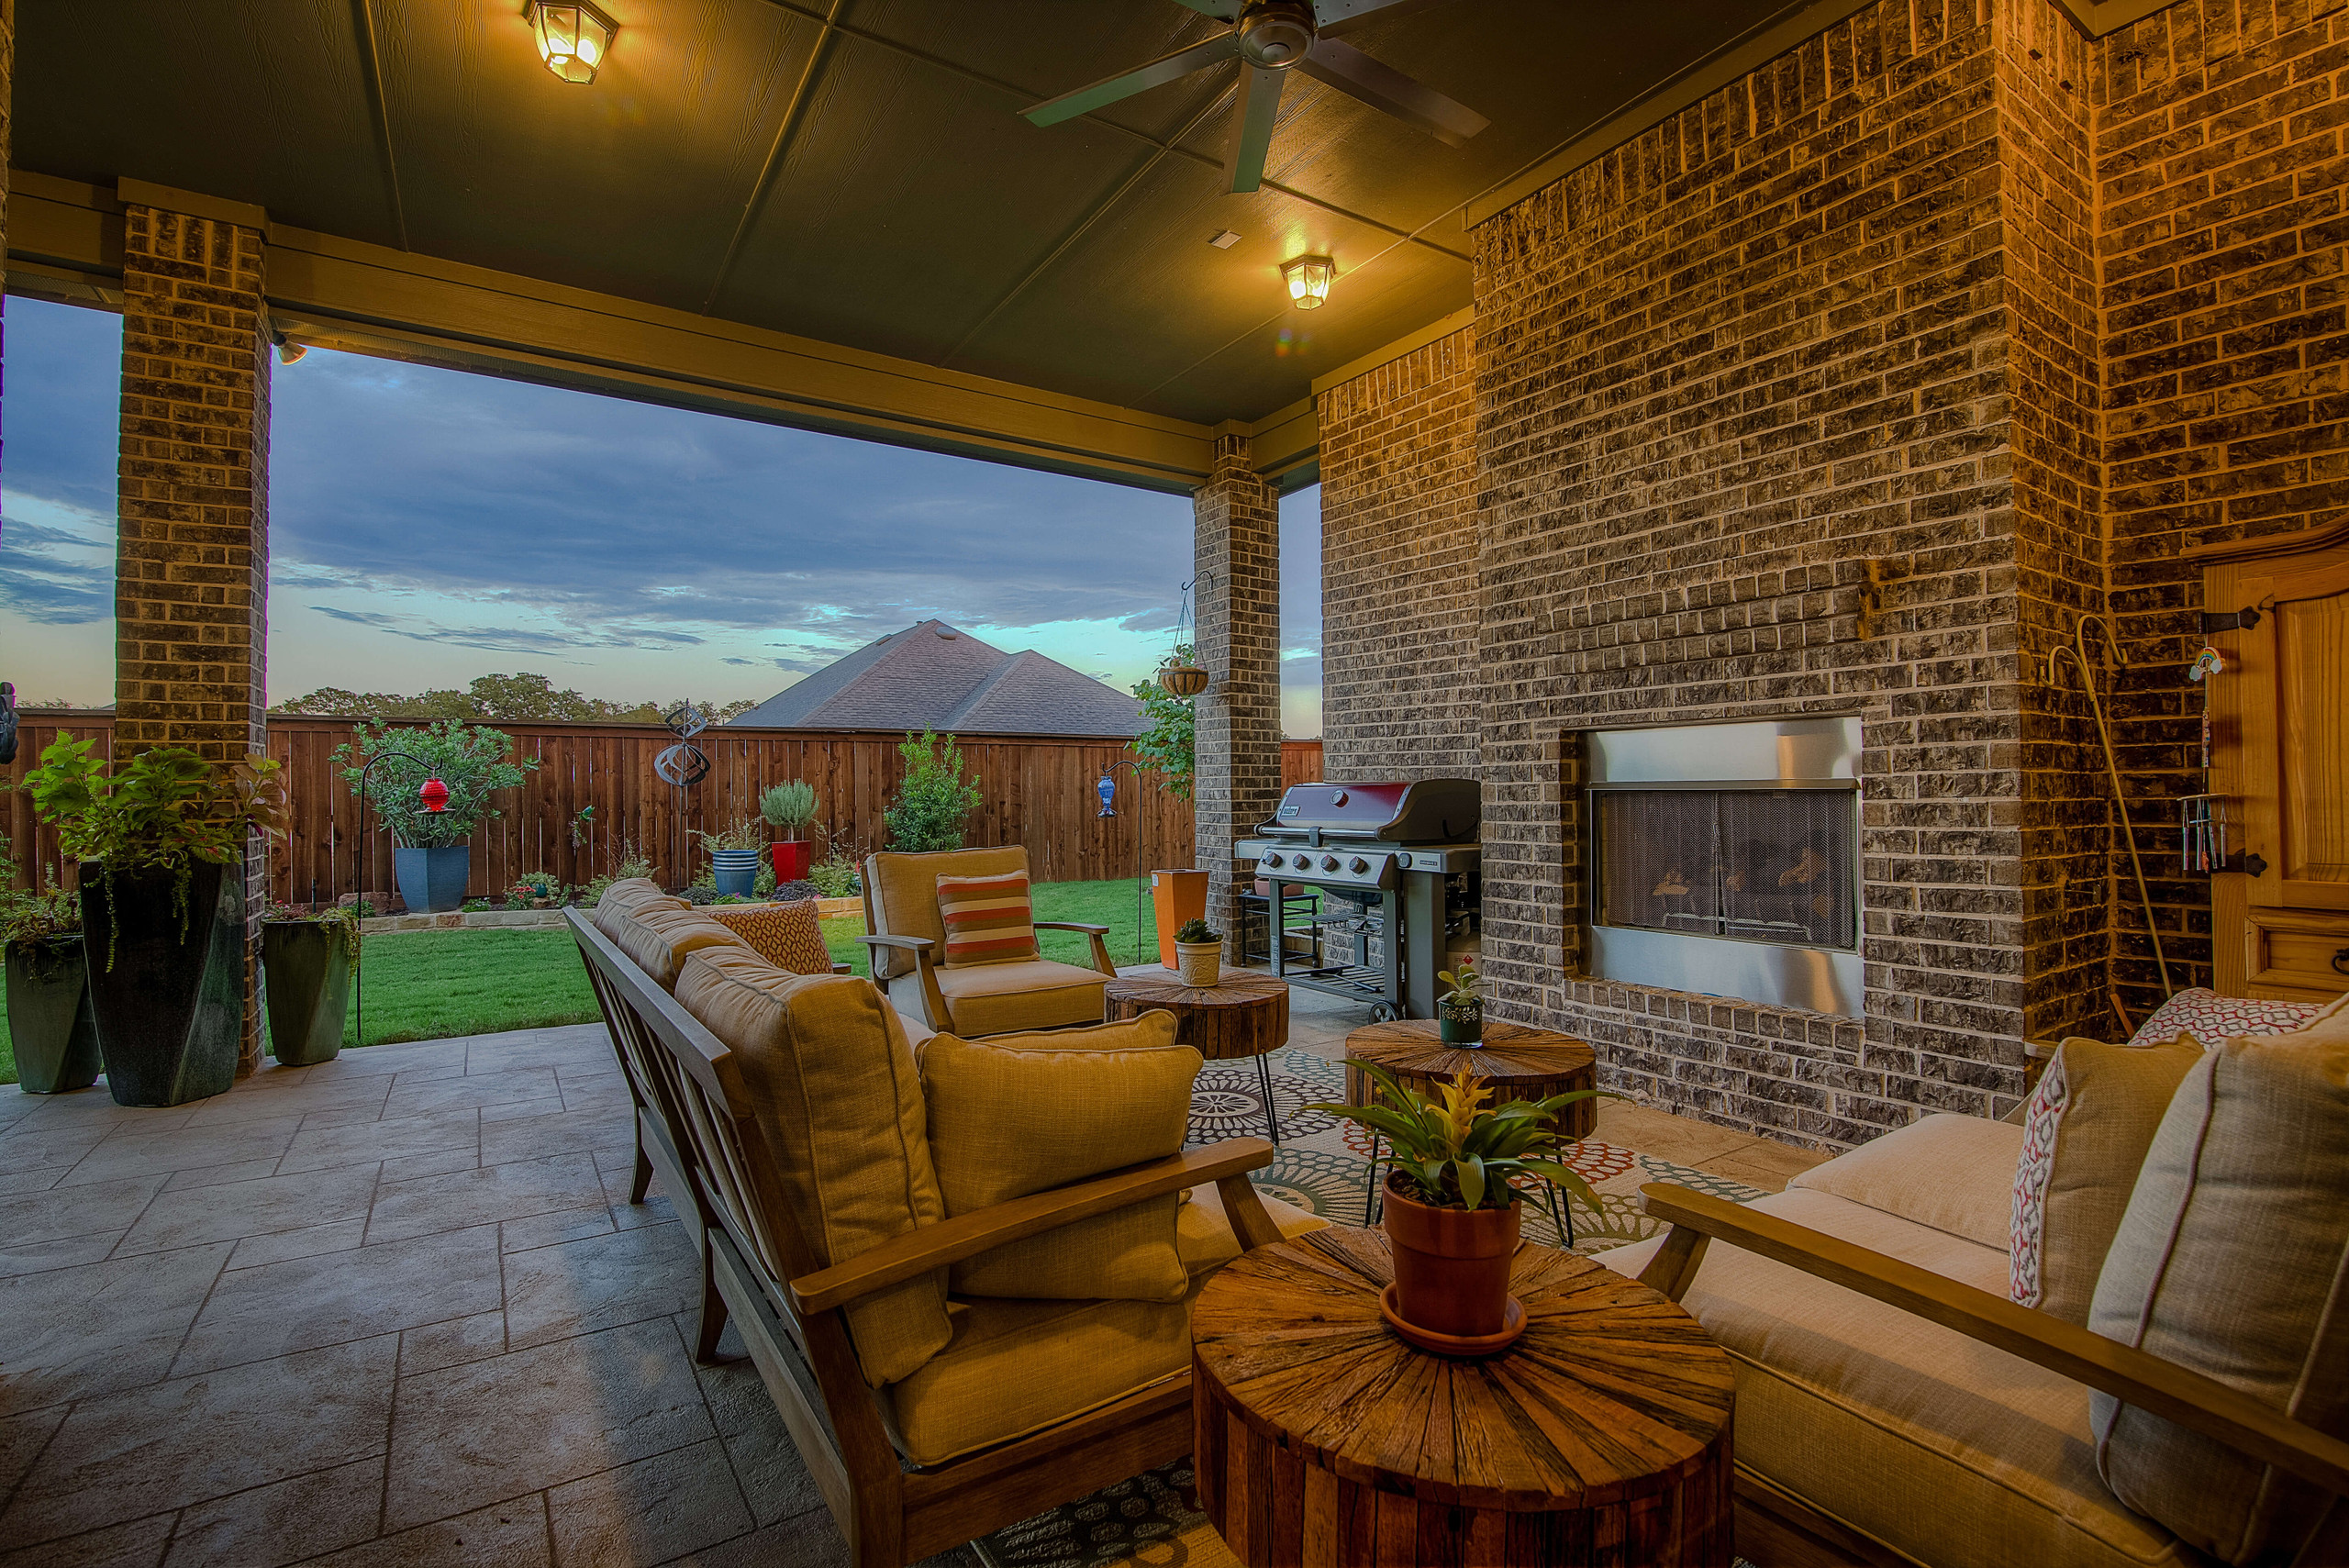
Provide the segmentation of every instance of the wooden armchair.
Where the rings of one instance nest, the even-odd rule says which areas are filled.
[[[1652,1184],[1642,1188],[1645,1211],[1673,1227],[1638,1276],[1641,1282],[1677,1302],[1695,1281],[1709,1242],[1715,1239],[1934,1323],[2197,1432],[2343,1497],[2349,1497],[2349,1445],[2212,1378],[2008,1299],[1784,1218],[1678,1186]],[[1739,1551],[1764,1568],[1911,1564],[1913,1560],[1863,1534],[1741,1463],[1736,1476]],[[2295,1561],[2308,1568],[2349,1562],[2349,1508],[2337,1505]]]
[[[1192,1444],[1190,1373],[1182,1365],[1106,1403],[1019,1437],[926,1466],[901,1461],[886,1412],[890,1389],[869,1385],[850,1328],[850,1309],[893,1286],[1001,1246],[1153,1198],[1210,1184],[1241,1248],[1276,1242],[1282,1234],[1246,1175],[1274,1159],[1270,1143],[1237,1139],[926,1225],[828,1267],[794,1215],[785,1166],[754,1110],[742,1060],[575,910],[566,915],[632,1083],[641,1084],[660,1124],[653,1157],[705,1262],[698,1354],[707,1361],[730,1318],[861,1568],[899,1568],[1189,1452]]]
[[[901,1013],[936,1029],[966,1038],[1100,1023],[1106,1015],[1104,986],[1117,973],[1106,946],[1107,926],[1038,920],[1035,929],[1079,932],[1090,938],[1090,968],[1043,959],[954,966],[941,963],[945,934],[936,901],[939,876],[996,876],[1029,871],[1025,848],[1008,847],[925,853],[877,853],[866,858],[863,876],[868,947],[874,979]]]

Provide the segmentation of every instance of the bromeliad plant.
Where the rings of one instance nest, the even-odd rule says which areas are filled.
[[[1511,1178],[1530,1175],[1564,1188],[1596,1209],[1598,1201],[1587,1183],[1559,1158],[1566,1140],[1554,1125],[1557,1113],[1570,1104],[1599,1095],[1597,1090],[1572,1090],[1539,1101],[1511,1100],[1492,1106],[1490,1087],[1465,1068],[1439,1087],[1439,1098],[1422,1096],[1375,1063],[1350,1062],[1377,1085],[1379,1095],[1369,1105],[1318,1104],[1307,1107],[1349,1119],[1386,1138],[1394,1151],[1394,1168],[1414,1200],[1434,1207],[1474,1210],[1507,1208],[1516,1196]]]

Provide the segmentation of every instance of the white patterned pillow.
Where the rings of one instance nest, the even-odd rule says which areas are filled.
[[[2028,1104],[2014,1185],[2009,1248],[2010,1299],[2084,1326],[2103,1260],[2119,1229],[2143,1162],[2177,1085],[2201,1057],[2201,1047],[2183,1031],[2165,1045],[2120,1047],[2081,1039],[2064,1040]]]
[[[2265,999],[2228,997],[2208,988],[2195,987],[2176,993],[2158,1007],[2128,1042],[2132,1046],[2172,1042],[2181,1031],[2190,1033],[2205,1050],[2236,1036],[2266,1036],[2296,1032],[2309,1027],[2325,1005]]]

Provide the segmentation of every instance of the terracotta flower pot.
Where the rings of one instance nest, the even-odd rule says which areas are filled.
[[[1395,1314],[1412,1325],[1442,1336],[1471,1339],[1498,1334],[1507,1327],[1510,1271],[1520,1235],[1520,1205],[1473,1210],[1435,1207],[1415,1200],[1400,1173],[1390,1173],[1386,1180],[1384,1223],[1395,1263]]]

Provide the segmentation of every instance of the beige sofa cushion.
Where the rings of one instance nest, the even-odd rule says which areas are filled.
[[[956,1033],[970,1038],[1101,1022],[1106,1013],[1105,988],[1108,977],[1097,971],[1046,959],[943,967],[934,972]]]
[[[1683,1302],[1737,1361],[1736,1460],[1832,1517],[1936,1568],[2102,1568],[2193,1562],[2165,1530],[2127,1509],[2107,1491],[2093,1467],[2086,1387],[1956,1333],[1787,1267],[1714,1242]],[[1792,1189],[1750,1206],[2002,1296],[2008,1269],[2005,1251],[1818,1190]],[[1659,1244],[1654,1240],[1601,1254],[1598,1261],[1634,1276]]]
[[[1828,1193],[2004,1251],[2010,1232],[2013,1177],[2024,1131],[2020,1127],[1967,1116],[1932,1113],[1791,1179],[1787,1187]]]
[[[2192,1035],[2183,1033],[2168,1044],[2122,1048],[2076,1037],[2063,1041],[2026,1106],[2023,1145],[2015,1172],[2012,1196],[2009,1296],[2018,1303],[2084,1326],[2100,1270],[2154,1133],[2179,1083],[2202,1054]]]
[[[2221,1381],[2334,1437],[2349,1436],[2349,1013],[2336,1008],[2295,1035],[2231,1039],[2208,1052],[2183,1079],[2154,1136],[2096,1286],[2088,1328]],[[2099,1465],[2115,1493],[2197,1546],[2235,1564],[2288,1560],[2318,1520],[2327,1500],[2313,1486],[2100,1393],[2092,1399]]]
[[[1176,1212],[1176,1246],[1186,1273],[1196,1278],[1237,1259],[1243,1251],[1227,1216],[1219,1189],[1211,1184],[1188,1190]],[[1327,1227],[1330,1222],[1261,1191],[1257,1195],[1285,1240]]]
[[[869,932],[927,939],[933,943],[930,957],[939,965],[944,962],[944,934],[937,902],[937,879],[941,876],[989,876],[1028,872],[1028,857],[1022,846],[917,853],[881,852],[866,857],[863,879]],[[874,949],[876,979],[893,979],[914,971],[914,960],[898,951]]]
[[[931,1151],[948,1215],[957,1216],[1179,1151],[1186,1131],[1192,1084],[1202,1062],[1197,1051],[1174,1043],[1174,1018],[1155,1011],[1130,1023],[1106,1027],[1093,1050],[1030,1049],[1020,1037],[975,1042],[940,1033],[929,1041],[919,1060]],[[1179,1301],[1188,1279],[1176,1246],[1175,1195],[1168,1195],[999,1247],[953,1266],[951,1284],[957,1296]]]
[[[612,883],[600,896],[591,914],[592,921],[599,931],[616,941],[615,928],[623,917],[647,908],[665,908],[681,909],[690,907],[686,901],[667,895],[648,878],[632,878]]]
[[[753,958],[757,955],[732,931],[687,906],[662,907],[648,904],[618,917],[607,935],[637,966],[663,989],[674,991],[683,964],[692,953],[708,948],[734,948]]]
[[[821,1266],[845,1262],[885,1241],[944,1218],[944,1205],[927,1141],[927,1114],[909,1047],[893,1010],[867,981],[849,976],[787,974],[740,946],[700,950],[685,959],[676,999],[735,1053],[753,1113],[776,1163],[792,1218]],[[865,1379],[875,1385],[909,1375],[951,1338],[941,1270],[864,1298],[845,1310]],[[762,1262],[777,1280],[788,1273],[756,1216],[738,1216],[762,1242]]]

